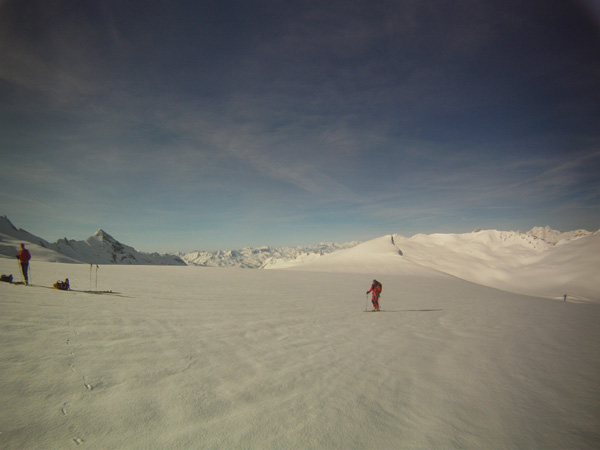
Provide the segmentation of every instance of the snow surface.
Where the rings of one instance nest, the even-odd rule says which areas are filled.
[[[389,236],[307,262],[302,270],[255,270],[168,266],[101,265],[97,273],[90,265],[47,262],[37,253],[32,261],[32,287],[0,283],[0,381],[0,448],[207,449],[330,449],[467,448],[526,449],[600,448],[600,303],[592,301],[566,302],[511,293],[468,282],[410,260],[421,255],[418,239],[405,243]],[[374,276],[383,283],[382,313],[363,312],[369,303],[365,294]],[[18,276],[16,258],[0,258],[0,272]],[[69,277],[73,291],[65,292],[48,288],[57,280]],[[542,290],[553,278],[539,275],[528,280]],[[587,262],[599,265],[584,251],[593,250],[594,240],[578,251]]]
[[[571,300],[600,301],[600,231],[593,233],[583,230],[563,233],[547,228],[535,228],[527,233],[488,230],[462,234],[446,234],[418,235],[408,238],[396,234],[381,237],[352,248],[314,258],[272,261],[263,267],[267,269],[288,269],[308,271],[327,271],[394,274],[401,273],[405,275],[432,276],[442,273],[487,286],[522,294],[548,297],[563,300],[565,293]]]

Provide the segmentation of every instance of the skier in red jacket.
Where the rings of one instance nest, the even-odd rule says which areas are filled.
[[[29,279],[28,275],[29,271],[29,262],[31,258],[30,252],[26,249],[23,243],[21,245],[21,249],[16,257],[18,258],[20,262],[23,275],[26,285],[28,285]]]
[[[380,294],[382,290],[382,286],[381,283],[374,279],[371,287],[369,291],[367,291],[367,294],[372,292],[372,302],[375,311],[379,311],[379,300]]]

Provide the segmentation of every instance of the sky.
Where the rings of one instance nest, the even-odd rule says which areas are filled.
[[[470,232],[475,228],[526,231],[537,225],[561,230],[600,229],[600,1],[532,0],[363,0],[301,1],[25,0],[0,0],[0,212],[18,226],[51,242],[60,238],[85,239],[100,228],[127,245],[148,252],[236,249],[248,246],[287,246],[372,239],[392,232],[401,234]]]

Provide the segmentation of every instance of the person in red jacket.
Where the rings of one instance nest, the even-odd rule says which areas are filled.
[[[21,249],[16,257],[18,258],[20,262],[23,275],[26,285],[28,285],[29,279],[28,275],[29,271],[29,262],[31,258],[30,252],[26,249],[24,244],[22,242]]]
[[[367,291],[367,294],[372,292],[372,303],[374,307],[375,311],[379,311],[379,299],[382,288],[382,287],[381,283],[374,279],[371,287],[369,291]]]

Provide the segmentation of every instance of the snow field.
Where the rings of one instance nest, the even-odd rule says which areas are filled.
[[[562,300],[565,293],[573,301],[589,301],[600,302],[600,233],[589,234],[569,241],[561,241],[554,246],[550,243],[537,240],[533,236],[490,230],[484,232],[459,235],[416,235],[410,239],[399,235],[383,236],[347,249],[324,255],[318,259],[309,261],[295,260],[275,263],[266,268],[288,269],[305,271],[395,274],[423,277],[455,277],[482,285],[526,295],[539,296]]]
[[[113,290],[113,294],[79,292],[90,289],[90,266],[33,261],[33,283],[44,287],[68,276],[75,291],[64,292],[38,286],[26,287],[0,283],[0,337],[3,348],[0,361],[0,398],[4,407],[0,420],[0,448],[329,448],[598,448],[600,440],[598,421],[600,375],[600,305],[592,303],[566,303],[498,291],[447,276],[358,273],[139,266],[101,266],[98,272],[98,290]],[[382,313],[364,313],[367,290],[374,276],[383,282]],[[17,274],[15,260],[0,258],[0,272]]]

